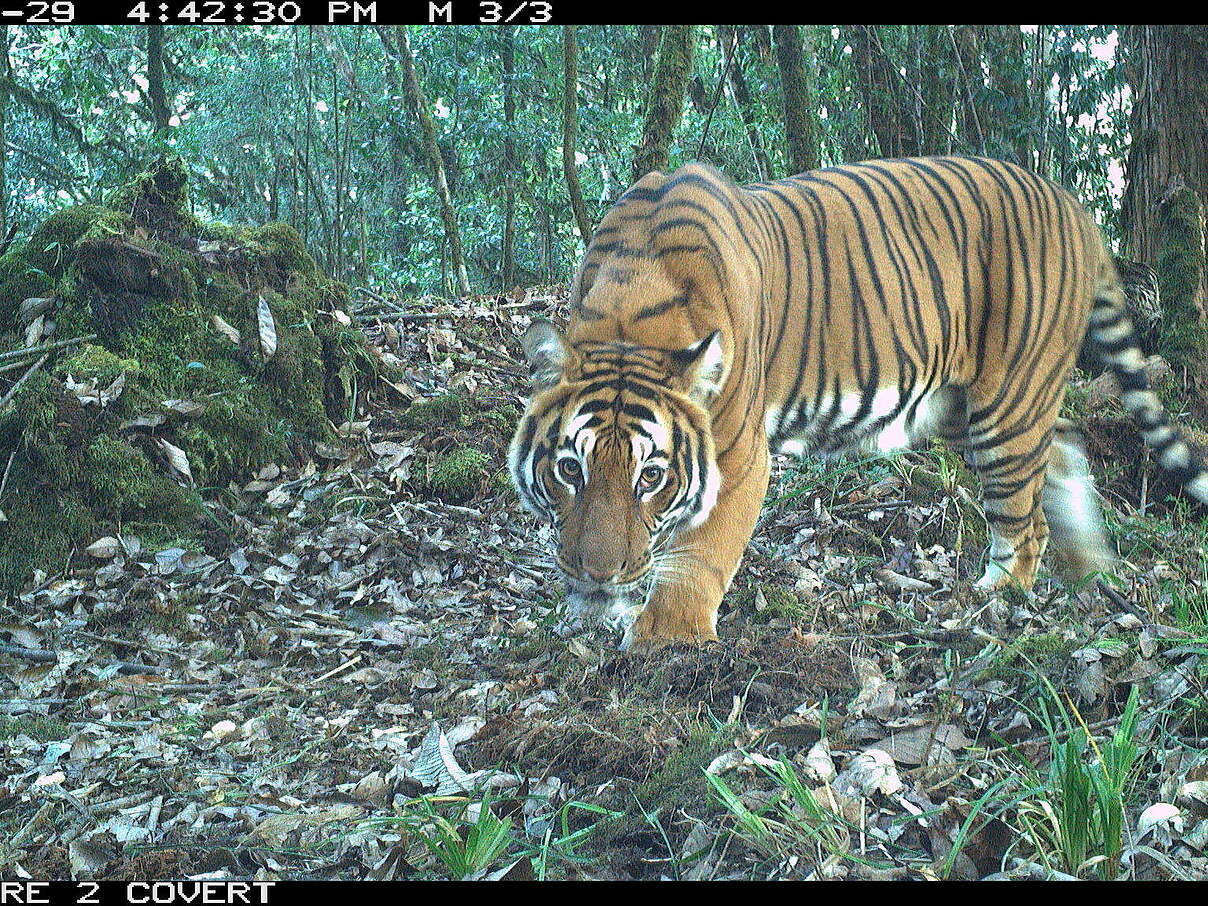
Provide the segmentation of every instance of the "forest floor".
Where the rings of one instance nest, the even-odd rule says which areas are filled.
[[[938,450],[850,463],[776,462],[774,482],[757,534],[722,611],[719,643],[625,656],[607,630],[568,635],[559,626],[560,581],[546,559],[552,533],[521,510],[504,471],[506,445],[527,388],[517,338],[532,316],[563,304],[554,289],[452,303],[427,300],[403,313],[387,302],[360,320],[381,355],[398,357],[407,379],[375,389],[369,410],[314,462],[269,467],[211,507],[229,542],[219,550],[149,550],[120,535],[91,566],[48,578],[0,611],[0,665],[13,697],[0,703],[0,870],[7,877],[415,878],[982,878],[990,875],[1173,878],[1208,877],[1208,622],[1203,529],[1178,506],[1138,497],[1117,457],[1137,446],[1100,424],[1091,437],[1127,570],[1117,585],[1069,591],[1044,578],[1034,596],[980,599],[970,592],[986,538],[974,485],[956,457]]]

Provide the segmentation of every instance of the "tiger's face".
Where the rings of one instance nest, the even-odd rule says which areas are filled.
[[[649,574],[679,532],[705,521],[716,500],[721,482],[705,403],[721,381],[721,343],[716,333],[684,350],[661,350],[616,343],[582,343],[572,347],[550,323],[536,321],[523,341],[533,375],[534,393],[514,435],[508,458],[512,477],[524,507],[552,522],[559,533],[556,561],[574,593],[616,595],[630,590]]]

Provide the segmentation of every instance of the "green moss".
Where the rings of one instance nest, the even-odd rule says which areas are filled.
[[[100,434],[90,443],[84,455],[81,473],[94,495],[91,499],[101,513],[116,519],[149,513],[169,523],[197,516],[198,502],[192,494],[166,477],[161,470],[153,465],[142,450],[136,448],[124,439],[108,434]]]
[[[8,716],[0,716],[0,739],[12,739],[22,735],[27,736],[39,742],[47,742],[65,739],[72,733],[70,727],[61,721],[49,716],[31,714],[16,717]]]
[[[704,770],[713,758],[732,746],[738,730],[734,725],[712,726],[698,723],[689,730],[688,737],[677,749],[670,753],[658,771],[626,792],[613,804],[624,811],[624,815],[603,826],[599,842],[604,848],[621,844],[624,838],[642,832],[658,833],[649,820],[656,817],[665,828],[681,808],[701,818],[701,809],[712,802]],[[645,728],[635,727],[635,734]]]
[[[263,249],[263,255],[283,270],[294,271],[304,276],[313,277],[317,272],[317,267],[298,232],[289,224],[277,222],[267,224],[251,230],[248,234],[248,238]]]
[[[7,495],[2,507],[9,521],[0,525],[0,587],[7,592],[16,592],[29,580],[35,569],[41,569],[49,573],[67,566],[72,555],[79,547],[104,534],[102,525],[91,510],[78,499],[57,496],[55,487],[39,481],[35,471],[14,462],[9,484],[26,489],[18,498]]]
[[[515,428],[521,412],[515,406],[505,405],[497,409],[490,409],[482,413],[480,417],[481,422],[500,437],[505,439],[510,437]]]
[[[22,244],[0,257],[0,324],[13,327],[18,308],[23,300],[28,298],[49,296],[55,283],[51,277],[35,265],[28,253],[27,245]]]
[[[806,607],[800,596],[790,589],[767,583],[760,583],[738,589],[733,594],[733,606],[753,611],[757,620],[768,621],[780,617],[792,620],[803,619],[807,613]],[[755,610],[761,594],[763,599],[763,610]]]
[[[501,469],[495,473],[491,480],[491,487],[494,493],[503,497],[506,499],[518,501],[518,495],[511,479],[509,472],[505,469]]]
[[[188,195],[188,170],[182,158],[174,154],[165,154],[151,161],[147,168],[127,183],[107,195],[105,201],[107,207],[131,218],[138,225],[155,233],[169,235],[185,233],[196,236],[202,233],[202,226],[191,213]]]
[[[156,433],[185,451],[198,488],[222,488],[270,462],[286,463],[302,458],[315,441],[331,439],[331,423],[346,420],[357,387],[375,367],[360,333],[337,325],[325,312],[348,305],[348,288],[320,273],[295,230],[287,226],[205,228],[189,214],[184,163],[169,156],[109,197],[114,210],[85,205],[63,209],[34,231],[31,239],[0,259],[0,342],[17,343],[13,313],[22,298],[54,294],[60,336],[97,333],[98,339],[66,354],[28,384],[0,417],[0,459],[17,452],[2,508],[11,521],[0,524],[0,589],[13,592],[37,570],[60,571],[76,550],[117,526],[168,541],[201,538],[201,498],[169,477],[150,436],[120,430],[122,420],[157,412],[167,417]],[[107,408],[83,407],[61,385],[66,375],[104,385],[125,374],[125,393]],[[464,493],[474,464],[462,456],[434,465],[433,482],[453,496]],[[266,359],[260,347],[256,307],[263,296],[274,314],[278,342],[275,354]],[[219,257],[201,255],[180,239],[207,235],[231,237],[233,248]],[[204,404],[202,413],[187,419],[162,409],[167,399],[190,399]],[[240,332],[243,341],[234,345],[210,323],[216,313]]]
[[[1208,333],[1203,326],[1197,299],[1205,267],[1204,232],[1204,213],[1198,194],[1190,187],[1182,186],[1175,189],[1164,198],[1158,209],[1158,229],[1160,244],[1156,266],[1164,313],[1160,339],[1161,351],[1177,372],[1185,367],[1202,379],[1208,380],[1208,364],[1203,360],[1208,346]]]
[[[425,486],[428,491],[438,498],[451,502],[465,501],[474,496],[482,485],[489,463],[487,456],[475,448],[463,444],[436,458],[429,466]]]
[[[86,343],[59,361],[54,368],[55,375],[70,375],[78,381],[93,379],[100,385],[107,385],[124,373],[128,376],[138,374],[142,367],[137,359],[120,357],[104,347]]]
[[[1038,671],[1045,674],[1052,673],[1065,665],[1071,652],[1079,647],[1076,640],[1066,638],[1058,633],[1039,633],[1021,636],[1003,648],[994,656],[989,665],[978,676],[978,682],[990,679],[1010,679],[1022,672],[1031,674]]]
[[[449,392],[437,396],[412,403],[401,415],[400,422],[404,427],[419,428],[465,426],[469,419],[469,408],[466,401],[457,393]]]

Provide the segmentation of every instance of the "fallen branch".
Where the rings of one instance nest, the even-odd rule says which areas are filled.
[[[17,393],[29,378],[39,371],[49,357],[49,353],[44,353],[13,385],[0,400],[0,409],[2,409]]]
[[[95,334],[90,334],[46,343],[38,345],[0,353],[0,361],[23,358],[43,352],[47,352],[73,345],[90,341],[97,338]]]
[[[37,663],[58,663],[58,654],[52,650],[26,648],[22,646],[6,644],[0,644],[0,653],[21,659]],[[119,672],[125,674],[146,674],[163,675],[168,672],[165,668],[121,661],[103,660],[99,662],[108,666],[116,666]]]

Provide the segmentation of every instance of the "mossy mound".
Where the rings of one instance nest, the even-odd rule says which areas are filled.
[[[348,419],[359,374],[374,368],[360,332],[341,326],[329,313],[348,306],[348,288],[322,274],[294,229],[282,223],[258,227],[203,227],[189,211],[184,166],[169,156],[111,196],[108,207],[76,206],[59,211],[0,259],[0,351],[16,350],[24,343],[25,324],[18,323],[24,298],[51,297],[52,341],[92,335],[93,340],[52,352],[44,368],[25,383],[0,414],[0,469],[13,457],[0,506],[9,522],[0,524],[0,590],[15,591],[37,570],[59,572],[82,546],[117,529],[142,535],[143,540],[197,538],[205,533],[201,495],[240,480],[267,463],[297,460],[318,440],[332,440],[332,426]],[[264,305],[271,311],[277,348],[263,338],[258,314]],[[170,466],[173,446],[186,454],[192,481]],[[0,374],[0,391],[9,388],[23,368]],[[120,392],[103,401],[93,398],[119,380]]]
[[[489,475],[490,461],[486,455],[472,446],[462,445],[434,458],[428,469],[424,487],[434,496],[448,502],[457,503],[469,500],[480,490],[485,477]]]
[[[767,622],[777,618],[784,618],[790,620],[798,620],[806,617],[807,611],[805,603],[800,596],[790,589],[770,583],[761,583],[735,590],[732,607],[754,610],[756,621]]]

